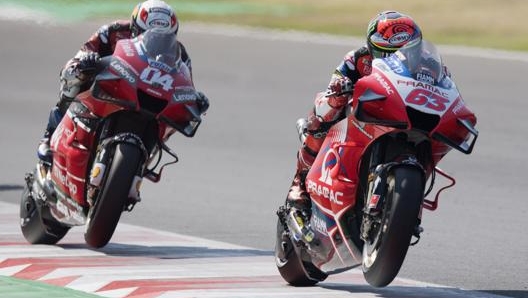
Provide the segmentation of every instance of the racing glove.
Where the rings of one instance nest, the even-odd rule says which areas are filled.
[[[100,55],[96,52],[86,52],[81,54],[79,58],[79,62],[77,67],[80,73],[83,74],[89,74],[95,72],[97,65],[97,63],[100,59]]]
[[[203,114],[208,110],[209,106],[209,100],[205,94],[199,91],[197,92],[198,94],[197,105],[201,115],[202,114]]]
[[[331,82],[328,88],[329,89],[327,94],[328,100],[328,104],[333,108],[338,109],[342,107],[347,104],[352,94],[353,88],[353,83],[349,78],[345,77],[337,78]]]

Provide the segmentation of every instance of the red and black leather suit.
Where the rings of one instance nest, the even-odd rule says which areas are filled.
[[[295,206],[299,208],[306,207],[309,201],[304,184],[305,177],[322,145],[328,131],[332,125],[345,117],[344,111],[351,96],[350,93],[332,96],[326,96],[321,92],[315,99],[314,107],[307,117],[306,138],[298,153],[297,169],[287,197],[288,201]],[[357,50],[348,52],[344,57],[343,61],[338,65],[333,74],[327,89],[328,93],[335,94],[339,94],[344,91],[353,89],[354,84],[362,77],[371,74],[371,65],[373,58],[365,45]]]

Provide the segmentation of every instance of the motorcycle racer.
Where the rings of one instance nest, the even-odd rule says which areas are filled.
[[[394,11],[385,11],[380,13],[368,23],[366,38],[366,45],[354,51],[348,52],[332,74],[330,82],[324,95],[316,97],[314,107],[306,118],[306,124],[303,128],[305,139],[297,154],[297,166],[292,183],[288,192],[286,201],[288,206],[295,212],[299,211],[305,221],[309,218],[310,202],[309,196],[306,190],[305,181],[306,176],[314,161],[322,145],[328,131],[334,124],[345,118],[345,108],[351,98],[355,83],[362,77],[371,74],[371,64],[373,59],[387,57],[408,43],[421,40],[422,36],[420,28],[410,16]]]
[[[149,29],[156,28],[161,28],[177,35],[179,24],[176,14],[168,4],[161,0],[148,0],[136,5],[129,20],[118,20],[112,23],[101,26],[84,44],[75,56],[67,62],[60,72],[60,85],[59,100],[55,106],[51,109],[44,135],[38,147],[37,154],[40,160],[50,164],[52,160],[52,153],[50,149],[50,138],[64,115],[70,104],[77,94],[88,89],[92,82],[95,75],[96,64],[101,57],[112,55],[118,40],[133,38]],[[188,67],[192,77],[191,60],[183,44],[178,40],[182,60]],[[203,93],[199,92],[201,99],[201,113],[205,112],[209,105],[208,99]]]

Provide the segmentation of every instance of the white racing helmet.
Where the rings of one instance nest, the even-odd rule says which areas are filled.
[[[147,0],[137,5],[134,10],[131,17],[131,26],[132,36],[137,36],[147,30],[154,28],[162,28],[168,30],[166,32],[175,33],[176,35],[179,25],[176,15],[172,8],[168,4],[161,0]]]

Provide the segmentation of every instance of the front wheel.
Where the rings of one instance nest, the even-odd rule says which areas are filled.
[[[415,228],[418,222],[418,217],[423,197],[423,177],[422,173],[418,168],[410,167],[396,167],[389,173],[387,194],[380,222],[371,240],[366,242],[363,249],[363,262],[362,266],[364,277],[370,285],[377,287],[383,287],[391,283],[398,273],[406,255]]]
[[[128,197],[131,186],[141,160],[141,152],[139,148],[133,145],[126,143],[118,143],[115,148],[114,156],[107,173],[105,181],[92,209],[89,214],[85,235],[84,235],[86,243],[92,247],[97,248],[105,246],[110,240],[116,228],[121,215],[129,198]]]

